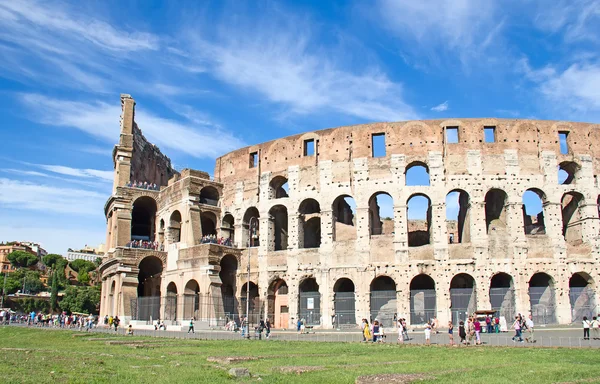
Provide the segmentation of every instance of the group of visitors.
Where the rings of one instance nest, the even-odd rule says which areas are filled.
[[[201,244],[217,244],[231,247],[232,246],[232,242],[230,238],[217,237],[216,235],[210,234],[212,235],[207,235],[203,236],[201,240]]]
[[[584,340],[590,340],[590,329],[592,330],[593,340],[600,340],[600,313],[598,317],[594,316],[592,317],[592,321],[588,320],[587,316],[584,316],[582,321],[583,325]]]
[[[138,188],[150,190],[156,190],[156,191],[160,190],[160,186],[158,186],[154,183],[149,183],[145,181],[143,182],[134,181],[133,183],[129,182],[127,183],[127,187]]]
[[[372,325],[369,325],[369,321],[363,317],[362,321],[363,339],[364,342],[368,341],[377,342],[385,342],[386,336],[384,330],[383,325],[377,318],[373,321]]]
[[[126,244],[127,247],[132,248],[138,248],[156,250],[163,251],[164,249],[164,245],[159,243],[155,241],[137,240],[132,240]]]
[[[532,315],[531,313],[526,320],[519,312],[515,317],[512,327],[515,331],[515,334],[512,339],[513,342],[522,342],[526,341],[530,343],[535,343],[534,332],[534,325]],[[523,339],[523,331],[528,331],[529,336]]]
[[[115,333],[116,332],[118,331],[118,327],[120,324],[120,320],[118,316],[106,315],[104,318],[104,326],[110,329],[114,328]]]
[[[46,327],[50,327],[71,329],[75,329],[90,331],[97,323],[97,319],[94,315],[74,314],[69,315],[65,312],[52,315],[53,314],[32,311],[28,315],[24,315],[28,326]]]

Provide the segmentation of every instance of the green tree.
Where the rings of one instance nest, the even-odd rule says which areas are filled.
[[[81,283],[84,284],[89,284],[90,281],[90,277],[88,272],[84,270],[79,273],[78,274],[77,280]]]
[[[37,293],[43,290],[44,286],[40,279],[40,273],[37,271],[33,271],[21,268],[13,272],[8,274],[6,280],[6,294],[13,294],[20,290],[22,291],[24,286],[26,292],[31,293]]]
[[[67,287],[68,283],[68,281],[65,273],[65,269],[68,263],[67,259],[62,258],[56,262],[55,269],[55,273],[57,274],[58,286],[59,289],[63,289]]]
[[[98,267],[102,264],[103,260],[101,257],[98,257],[96,258],[94,264],[95,262],[96,267]]]
[[[61,255],[55,254],[47,254],[47,255],[43,257],[42,262],[48,267],[54,269],[56,265],[59,260],[64,259]]]
[[[75,259],[77,260],[74,260],[70,263],[70,267],[75,271],[79,273],[92,271],[96,269],[96,265],[92,262],[86,260],[80,259]]]
[[[96,287],[82,286],[84,287],[69,286],[65,291],[62,299],[59,304],[61,309],[70,313],[74,312],[93,313],[97,313],[97,308],[100,301],[100,288]]]
[[[58,297],[59,279],[58,281],[59,272],[55,270],[52,275],[51,294],[50,303],[50,307],[52,311],[57,310],[59,309],[58,302]],[[64,274],[64,268],[63,270],[63,276]]]
[[[13,265],[18,268],[27,268],[34,265],[38,262],[38,256],[24,251],[14,251],[8,254],[7,258],[11,263]]]

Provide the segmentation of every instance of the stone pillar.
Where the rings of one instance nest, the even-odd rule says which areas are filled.
[[[304,222],[304,215],[296,213],[292,213],[292,214],[288,216],[289,220],[288,225],[288,248],[293,249],[298,249],[304,247],[304,230],[303,226]]]
[[[451,319],[451,311],[450,288],[450,281],[451,277],[445,279],[439,279],[435,281],[436,301],[436,305],[437,317],[440,324],[444,325],[448,323]]]
[[[333,213],[331,209],[325,210],[321,209],[321,250],[327,252],[331,252],[333,248],[333,224]]]
[[[564,237],[562,231],[562,207],[560,202],[545,201],[543,204],[544,222],[545,227],[546,235],[551,244],[555,246],[559,246],[564,247],[565,243]]]
[[[570,300],[569,294],[570,290],[569,283],[570,275],[567,275],[567,271],[564,265],[559,265],[555,275],[555,279],[554,287],[555,291],[556,319],[559,324],[570,324],[572,319]]]
[[[320,297],[321,315],[321,329],[330,329],[333,327],[332,320],[331,316],[333,312],[333,288],[330,284],[329,279],[329,270],[322,270],[321,277],[321,283],[319,286]]]
[[[114,247],[125,246],[131,239],[131,210],[125,209],[116,209],[113,215],[116,216],[116,225],[113,233],[114,239]]]
[[[365,265],[369,263],[370,255],[370,250],[369,243],[370,239],[369,228],[369,211],[368,207],[357,207],[356,210],[356,227],[355,225],[356,235],[355,247],[357,258],[357,263],[360,265]]]
[[[299,283],[297,278],[296,278],[287,282],[288,286],[288,294],[289,302],[288,300],[289,316],[289,329],[296,329],[296,324],[298,320],[299,316]]]
[[[446,208],[445,203],[439,203],[437,204],[432,204],[431,206],[432,214],[431,212],[430,235],[430,241],[434,248],[434,254],[436,259],[445,259],[447,254],[448,240],[446,221],[445,208]]]
[[[506,206],[506,221],[508,232],[511,236],[511,240],[513,244],[518,243],[524,243],[526,240],[524,232],[523,219],[523,205],[521,201],[517,202],[509,202]]]
[[[407,216],[407,204],[394,206],[394,241],[396,254],[395,261],[396,264],[403,263],[408,261],[408,239]]]
[[[200,243],[200,241],[203,235],[201,225],[201,217],[202,213],[200,209],[197,205],[189,205],[189,220],[186,224],[185,242],[188,246],[192,246]]]

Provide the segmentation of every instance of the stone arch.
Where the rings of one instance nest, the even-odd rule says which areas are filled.
[[[542,272],[534,273],[529,281],[529,292],[531,312],[533,318],[534,324],[552,324],[556,323],[556,311],[554,279],[546,273]]]
[[[408,247],[415,247],[431,244],[431,220],[432,216],[431,201],[427,195],[421,193],[417,193],[410,196],[407,201],[407,219]]]
[[[170,235],[171,243],[177,243],[181,241],[182,218],[180,212],[176,210],[172,212],[169,221],[169,231]]]
[[[235,221],[233,215],[229,213],[226,213],[221,222],[221,236],[226,239],[230,239],[230,245],[233,246],[235,239],[234,240],[235,230]]]
[[[428,165],[424,162],[420,161],[413,161],[406,166],[405,173],[405,186],[430,186],[430,177]]]
[[[208,211],[202,211],[200,217],[201,215],[201,223],[202,235],[205,236],[211,235],[216,236],[217,234],[216,229],[217,219],[216,215],[212,212]]]
[[[200,288],[198,282],[194,279],[190,279],[186,284],[184,290],[184,319],[198,318],[198,313],[200,305]]]
[[[242,231],[243,242],[245,246],[254,247],[258,247],[260,244],[260,215],[258,209],[255,207],[249,207],[246,211],[243,218],[243,233]]]
[[[502,233],[506,233],[507,229],[506,208],[508,198],[507,194],[502,189],[492,188],[485,194],[485,210],[486,226],[488,235],[493,231],[498,234]]]
[[[133,202],[131,226],[131,240],[137,240],[154,241],[155,237],[155,220],[157,209],[157,205],[154,198],[147,196],[143,196],[138,198]]]
[[[238,310],[239,304],[236,296],[237,286],[238,260],[236,256],[228,254],[221,258],[220,263],[220,268],[219,277],[221,281],[221,297],[223,304],[223,317],[226,318],[239,320],[239,314]]]
[[[242,285],[240,299],[241,311],[247,315],[250,324],[258,324],[260,320],[261,312],[259,289],[258,285],[254,282],[250,281],[248,285],[248,281]],[[248,307],[246,304],[249,297],[249,302]]]
[[[429,320],[436,317],[436,297],[435,282],[432,277],[426,274],[419,274],[412,279],[410,283],[410,319],[412,325],[419,324],[424,324]]]
[[[558,166],[558,180],[559,184],[566,185],[571,184],[575,184],[578,174],[579,170],[582,169],[580,165],[573,161],[562,161]]]
[[[369,232],[371,236],[376,235],[392,235],[394,232],[394,205],[392,196],[386,192],[376,192],[369,198]]]
[[[171,321],[177,320],[177,303],[178,291],[175,282],[171,282],[167,285],[166,292],[165,306],[164,310],[163,319],[168,320],[173,320]]]
[[[200,203],[203,204],[214,206],[218,206],[220,196],[218,191],[215,187],[211,186],[206,186],[201,189],[200,194]]]
[[[289,190],[288,179],[283,176],[275,176],[271,181],[269,185],[269,199],[274,199],[285,198],[289,197]]]
[[[476,311],[477,307],[476,294],[476,286],[475,279],[470,274],[464,273],[459,273],[452,278],[450,285],[450,295],[452,319],[453,323],[458,324],[461,320],[465,320]]]
[[[135,315],[137,320],[145,320],[158,319],[160,316],[160,298],[161,294],[160,290],[161,282],[161,278],[163,270],[163,263],[161,259],[155,256],[147,256],[142,258],[138,265],[138,287],[137,312]]]
[[[580,192],[566,192],[561,199],[561,208],[563,227],[563,235],[567,243],[573,245],[581,245],[583,242],[583,221],[584,215],[580,208],[585,204],[584,197]]]
[[[596,306],[595,283],[592,277],[587,272],[576,272],[569,278],[569,296],[571,308],[571,322],[582,322],[584,315],[589,319],[596,315]]]
[[[526,235],[546,235],[544,208],[544,206],[547,201],[545,193],[541,190],[537,188],[529,188],[523,194],[522,198],[523,208],[522,206],[523,214],[524,230]]]
[[[109,300],[108,315],[112,315],[116,314],[115,307],[116,284],[116,281],[113,280],[111,284],[109,296]]]
[[[300,217],[299,224],[299,248],[319,248],[321,243],[321,213],[319,201],[309,198],[302,201],[299,207],[299,213]]]
[[[321,325],[321,296],[319,290],[319,285],[314,277],[308,277],[300,281],[299,286],[299,297],[298,295],[299,303],[298,307],[299,309],[299,318],[305,320],[305,324],[312,325]]]
[[[334,292],[334,326],[349,325],[356,325],[355,293],[355,285],[351,279],[344,277],[336,281],[333,288]]]
[[[389,327],[393,326],[393,319],[395,314],[397,314],[397,290],[395,281],[389,276],[382,275],[373,279],[370,284],[370,310],[371,324],[376,318],[385,327]]]
[[[274,205],[269,211],[269,250],[279,251],[280,250],[287,250],[288,246],[288,216],[287,207],[283,205]]]
[[[348,195],[339,195],[334,201],[332,205],[333,217],[333,241],[340,241],[355,240],[357,236],[355,224],[356,224],[356,204],[354,199]]]
[[[468,193],[461,189],[453,189],[446,196],[446,222],[449,244],[456,243],[469,243],[471,238],[470,219],[470,198]]]
[[[286,328],[289,323],[289,313],[288,290],[288,286],[284,279],[276,278],[269,285],[267,298],[268,304],[267,316],[271,321],[274,328]]]
[[[511,275],[503,272],[500,272],[493,275],[490,280],[490,286],[489,293],[490,297],[491,309],[497,311],[499,316],[504,316],[509,321],[514,316],[516,308],[515,303],[514,281]]]

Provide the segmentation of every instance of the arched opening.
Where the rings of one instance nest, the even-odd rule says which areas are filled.
[[[288,217],[287,208],[282,205],[276,205],[269,210],[269,250],[279,251],[280,250],[287,250],[288,246]]]
[[[285,198],[289,197],[289,190],[288,179],[283,176],[275,176],[271,181],[269,185],[270,187],[269,194],[269,198],[272,199]]]
[[[507,321],[511,320],[515,313],[515,298],[513,278],[509,274],[503,273],[497,273],[491,279],[489,293],[492,310],[496,310],[499,316],[504,316]]]
[[[172,321],[177,320],[177,297],[178,293],[176,284],[174,282],[170,282],[167,286],[167,293],[165,301],[165,306],[164,310],[163,319]]]
[[[274,328],[287,328],[289,321],[288,287],[284,279],[276,279],[269,285],[268,294],[268,317],[271,321]]]
[[[314,278],[306,278],[299,284],[299,318],[305,320],[305,324],[312,325],[320,325],[321,321],[321,312],[320,299],[319,286]]]
[[[109,303],[107,314],[112,315],[116,314],[115,305],[116,284],[116,283],[113,279],[111,286],[109,295],[109,299],[108,303]]]
[[[225,245],[234,246],[234,236],[235,232],[234,227],[234,223],[235,223],[233,215],[227,214],[222,218],[221,232],[221,236],[226,240]]]
[[[451,310],[453,324],[458,324],[461,320],[465,321],[469,315],[476,311],[476,302],[475,279],[470,275],[465,273],[461,273],[454,276],[451,281],[450,288]]]
[[[200,194],[200,203],[203,204],[214,206],[218,206],[219,198],[219,193],[217,189],[211,186],[206,186],[201,189]]]
[[[300,204],[299,209],[300,218],[299,227],[299,248],[319,248],[321,243],[321,223],[320,204],[314,199],[306,199]]]
[[[426,164],[422,162],[412,162],[406,167],[405,176],[405,186],[430,186],[430,179],[429,170]]]
[[[534,323],[535,324],[552,324],[556,323],[556,319],[555,310],[556,312],[554,282],[551,276],[545,273],[540,272],[533,275],[529,282],[529,291],[531,311]]]
[[[227,321],[233,319],[239,324],[238,299],[234,296],[237,289],[236,280],[238,269],[238,261],[236,257],[232,255],[225,255],[220,262],[220,269],[219,275],[221,282],[221,297],[223,304],[223,312],[221,317]]]
[[[431,232],[430,228],[431,224],[431,202],[427,195],[420,194],[415,194],[410,197],[407,202],[407,208],[408,244],[409,247],[415,247],[431,244]]]
[[[185,286],[184,293],[184,319],[199,318],[200,298],[199,294],[200,290],[198,282],[193,279],[187,282]]]
[[[337,280],[334,286],[334,326],[338,327],[341,325],[356,325],[355,298],[355,286],[351,279],[346,278],[342,278]]]
[[[135,320],[147,320],[158,319],[160,315],[160,294],[161,277],[163,269],[162,261],[158,258],[154,256],[149,256],[142,259],[138,267],[139,268],[138,277],[138,287],[137,289],[138,297],[136,301],[136,309]]]
[[[584,202],[583,194],[576,192],[569,192],[564,194],[561,201],[562,210],[563,234],[566,242],[571,245],[581,245],[583,242],[583,214],[580,209]]]
[[[181,215],[179,211],[175,210],[170,217],[169,225],[170,241],[172,243],[176,243],[180,242],[181,238],[181,232],[182,220]]]
[[[342,241],[355,240],[357,236],[355,224],[356,204],[353,198],[347,195],[343,195],[336,198],[332,206],[334,226],[333,229],[333,241]]]
[[[596,307],[596,302],[594,286],[594,281],[588,273],[583,272],[579,272],[572,275],[569,281],[569,295],[571,307],[572,318],[571,322],[582,322],[584,315],[589,319],[596,315],[595,311]]]
[[[261,308],[259,296],[259,286],[250,280],[249,287],[249,298],[248,313],[247,313],[249,324],[258,324],[260,320],[261,314]],[[248,283],[244,283],[241,290],[240,305],[241,303],[241,311],[246,314],[246,307],[248,288]]]
[[[216,227],[216,223],[217,219],[215,214],[211,212],[205,211],[201,213],[201,225],[202,233],[203,237],[210,236],[217,236]]]
[[[436,299],[435,282],[429,275],[423,274],[419,274],[412,279],[410,285],[410,305],[411,325],[424,324],[429,320],[436,316]]]
[[[150,197],[144,196],[135,200],[133,204],[131,226],[131,240],[154,241],[155,219],[157,208],[155,200]]]
[[[559,164],[558,169],[558,180],[559,184],[563,185],[574,184],[576,180],[577,174],[581,167],[577,163],[570,161],[564,161]]]
[[[446,222],[449,244],[458,243],[466,243],[470,242],[470,199],[468,193],[463,190],[458,189],[450,192],[446,195]]]
[[[384,192],[378,192],[369,198],[369,221],[370,235],[392,235],[394,232],[394,209],[393,198],[388,194]]]
[[[545,228],[545,223],[543,206],[546,199],[545,195],[541,190],[533,188],[535,189],[529,189],[525,191],[522,198],[523,210],[524,229],[526,235],[543,235],[546,233]]]
[[[243,219],[243,234],[242,234],[244,245],[251,247],[258,247],[260,244],[260,233],[259,229],[260,223],[259,221],[260,217],[257,207],[251,207],[246,210]]]
[[[396,284],[394,280],[387,276],[380,276],[374,279],[373,279],[370,285],[370,310],[371,322],[376,319],[382,323],[384,327],[388,327],[393,326],[393,318],[397,311],[397,301]]]
[[[507,230],[506,211],[507,195],[503,190],[497,189],[490,189],[485,196],[485,212],[487,233],[505,234]]]

